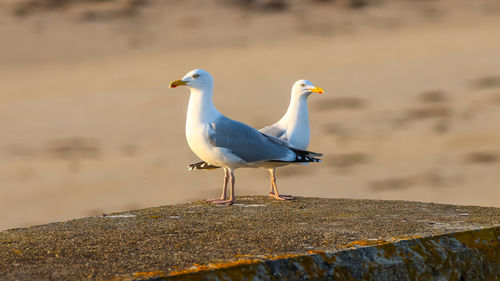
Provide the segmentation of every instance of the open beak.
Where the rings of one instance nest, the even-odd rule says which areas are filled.
[[[187,84],[189,82],[181,80],[177,80],[172,82],[169,85],[170,88],[174,88],[178,86],[182,86]]]
[[[324,94],[324,90],[322,88],[318,87],[313,87],[315,88],[307,89],[310,91],[314,93]]]

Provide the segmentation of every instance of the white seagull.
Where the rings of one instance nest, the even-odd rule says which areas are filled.
[[[277,137],[288,142],[296,148],[304,150],[308,147],[310,140],[310,133],[309,118],[307,100],[312,93],[324,94],[324,90],[313,85],[310,81],[301,79],[295,82],[292,87],[291,94],[290,103],[286,112],[282,118],[277,122],[258,131],[269,135]],[[286,163],[272,163],[272,165],[264,166],[270,173],[271,184],[270,197],[281,200],[289,200],[294,198],[288,195],[280,195],[277,188],[275,171],[276,167],[287,165]],[[203,161],[188,166],[189,170],[202,169],[213,169],[218,168]]]
[[[225,174],[222,197],[211,201],[218,204],[232,204],[235,198],[234,191],[234,170],[243,167],[271,167],[283,163],[296,163],[319,162],[321,154],[298,149],[287,142],[275,137],[264,134],[247,125],[230,119],[218,112],[213,103],[213,79],[207,71],[198,69],[188,72],[182,79],[170,82],[170,87],[185,86],[191,90],[187,112],[186,127],[186,136],[189,147],[201,159],[211,165],[224,168]],[[230,200],[226,200],[226,189],[229,179],[231,180]]]

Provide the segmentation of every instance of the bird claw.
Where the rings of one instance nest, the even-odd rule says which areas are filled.
[[[295,198],[293,196],[289,195],[277,195],[273,193],[270,193],[270,197],[277,200],[284,200],[282,201],[290,200],[294,200]]]
[[[226,199],[218,198],[213,198],[211,199],[206,199],[205,202],[212,202],[225,200]]]
[[[234,202],[234,200],[217,199],[208,199],[204,201],[208,202],[218,205],[232,205]]]

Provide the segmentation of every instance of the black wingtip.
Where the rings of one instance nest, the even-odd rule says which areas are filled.
[[[194,170],[208,170],[220,168],[217,166],[216,166],[206,163],[208,162],[200,161],[202,162],[195,163],[188,165],[188,169],[189,171]]]

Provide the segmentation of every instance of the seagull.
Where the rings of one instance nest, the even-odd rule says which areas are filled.
[[[288,142],[296,148],[303,150],[307,149],[310,141],[310,135],[309,118],[307,102],[308,97],[313,93],[323,94],[324,90],[319,87],[314,86],[310,81],[301,79],[295,82],[292,87],[291,94],[290,103],[286,112],[282,118],[277,122],[261,129],[259,131],[265,134],[276,137]],[[289,200],[294,199],[293,196],[285,195],[280,195],[277,188],[275,170],[277,167],[287,165],[284,163],[273,163],[265,167],[270,173],[270,178],[271,182],[270,193],[270,197],[280,200]],[[216,169],[217,167],[203,161],[189,165],[189,170],[202,169]]]
[[[169,86],[173,88],[184,86],[190,89],[190,95],[187,112],[186,125],[186,139],[191,150],[201,159],[211,165],[224,168],[225,173],[223,191],[220,199],[209,200],[216,204],[232,204],[235,199],[234,187],[235,183],[234,171],[239,168],[246,167],[256,168],[273,166],[285,163],[297,163],[320,162],[321,154],[303,150],[296,148],[288,142],[273,136],[267,135],[243,123],[227,118],[216,109],[213,103],[213,79],[207,71],[200,69],[196,69],[187,73],[182,79],[171,82]],[[226,188],[230,180],[231,186],[229,199],[226,201]]]

